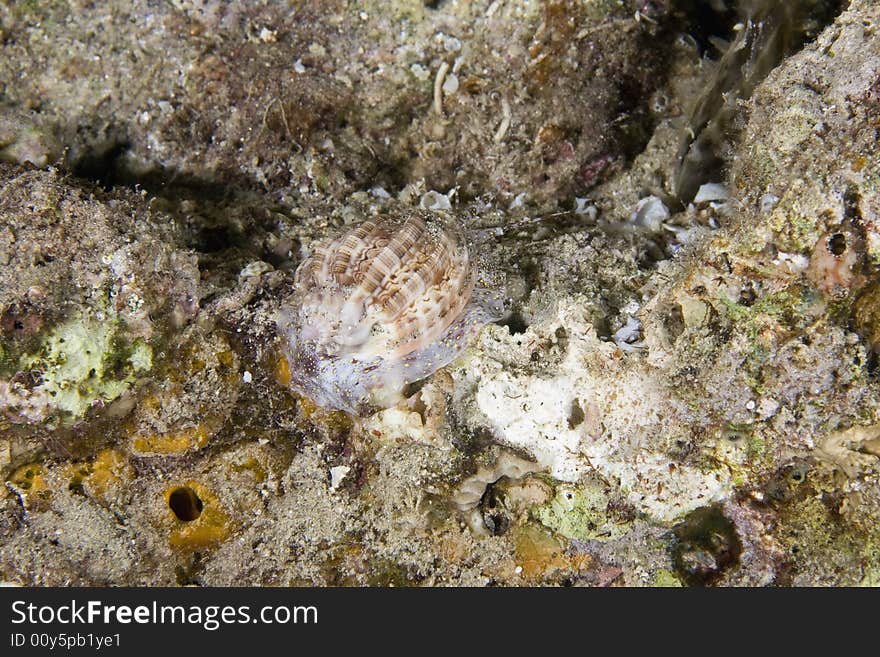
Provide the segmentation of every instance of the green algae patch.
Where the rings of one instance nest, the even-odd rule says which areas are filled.
[[[861,587],[876,588],[880,588],[880,569],[875,569],[867,572],[862,580],[856,585]]]
[[[731,299],[721,291],[718,296],[722,309],[732,321],[747,324],[749,338],[753,340],[757,339],[761,331],[776,324],[781,324],[785,326],[792,326],[802,317],[815,301],[807,289],[795,285],[785,289],[759,297],[752,305],[746,306]]]
[[[55,328],[47,337],[38,353],[24,355],[20,362],[20,370],[33,372],[41,382],[33,389],[48,396],[50,406],[75,418],[81,418],[95,401],[109,402],[119,397],[128,389],[138,372],[147,371],[152,367],[152,348],[141,338],[128,342],[121,334],[118,322],[111,320],[102,321],[83,315],[78,315]]]
[[[653,587],[664,588],[680,588],[684,586],[681,581],[675,574],[668,570],[659,570],[656,574],[652,585]]]
[[[12,359],[7,348],[4,347],[2,341],[0,341],[0,376],[14,369]]]
[[[538,520],[546,527],[570,539],[589,540],[606,540],[618,538],[628,531],[630,523],[619,521],[609,513],[610,498],[599,482],[589,482],[579,487],[561,486],[554,498],[534,512]]]

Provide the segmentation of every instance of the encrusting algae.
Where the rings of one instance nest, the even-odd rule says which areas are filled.
[[[497,2],[222,3],[107,0],[78,7],[36,1],[0,10],[0,78],[9,80],[0,109],[0,406],[0,580],[27,585],[503,585],[662,586],[871,585],[880,581],[880,385],[880,156],[880,5],[870,0],[679,2],[540,0]]]

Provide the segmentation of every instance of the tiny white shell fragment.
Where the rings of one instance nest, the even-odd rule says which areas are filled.
[[[779,201],[779,197],[769,193],[762,195],[760,202],[760,209],[762,213],[766,214],[773,210],[773,209],[778,202]]]
[[[419,206],[423,209],[435,211],[438,210],[448,210],[452,207],[451,202],[448,196],[439,192],[431,190],[422,195]]]
[[[337,490],[339,486],[351,470],[352,469],[348,466],[341,465],[330,468],[330,487],[331,491]]]
[[[443,35],[443,45],[445,50],[450,53],[457,52],[461,49],[462,45],[460,40],[453,36]]]
[[[255,261],[250,263],[241,270],[239,274],[239,279],[242,280],[244,279],[258,277],[265,273],[273,270],[272,265],[263,261]]]
[[[449,95],[454,94],[458,91],[459,85],[459,81],[457,75],[453,74],[449,74],[445,79],[443,84],[442,89],[444,93]]]
[[[658,232],[662,229],[662,224],[669,219],[670,213],[668,209],[659,197],[652,195],[639,200],[630,218],[630,223],[636,226],[648,229],[653,232]]]
[[[418,63],[415,63],[410,66],[410,70],[413,75],[418,79],[423,81],[428,79],[430,75],[430,70],[424,66]]]
[[[525,201],[528,196],[526,192],[518,193],[512,202],[509,207],[510,210],[516,209],[522,207],[524,207]]]
[[[584,197],[576,197],[575,200],[576,205],[574,211],[575,214],[580,215],[584,215],[593,220],[597,217],[598,213],[596,206],[591,204],[591,199]]]
[[[729,193],[725,185],[718,183],[707,183],[700,186],[695,197],[692,201],[697,204],[715,201],[726,201],[729,197]]]
[[[639,303],[635,300],[631,300],[622,308],[622,312],[631,315],[635,315],[641,307]]]
[[[624,351],[634,351],[643,347],[644,343],[640,341],[642,326],[639,320],[630,316],[626,324],[611,336],[615,344]]]

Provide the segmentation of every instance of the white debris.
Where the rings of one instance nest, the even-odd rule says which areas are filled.
[[[449,210],[452,206],[449,196],[433,190],[429,190],[421,196],[419,206],[420,208],[434,211],[441,210]]]
[[[295,73],[300,74],[305,73],[306,69],[301,59],[298,59],[294,62],[293,69]]]
[[[410,65],[410,70],[413,75],[418,79],[422,81],[427,80],[430,76],[430,70],[418,63]]]
[[[555,312],[529,327],[525,334],[511,336],[504,327],[486,327],[479,342],[482,348],[456,377],[462,385],[473,385],[475,406],[480,422],[488,422],[499,442],[528,454],[552,477],[574,483],[590,471],[619,482],[625,497],[641,512],[660,522],[672,522],[694,509],[730,496],[736,482],[726,471],[707,470],[684,463],[672,470],[660,436],[671,436],[686,427],[686,420],[670,420],[665,383],[639,359],[618,359],[615,354],[619,347],[599,339],[584,310],[584,299],[576,297],[559,303]],[[568,338],[566,354],[551,376],[505,366],[499,361],[527,364],[535,346],[563,326]],[[583,419],[573,424],[571,415],[574,404],[583,411]]]
[[[645,348],[645,344],[642,338],[642,322],[636,319],[635,315],[642,306],[634,299],[620,309],[621,314],[627,317],[626,322],[611,338],[617,346],[626,351],[635,351]]]
[[[623,313],[630,315],[634,315],[637,313],[641,306],[637,301],[631,300],[621,309]]]
[[[613,334],[612,339],[617,346],[625,351],[633,352],[645,347],[644,342],[640,340],[642,326],[639,320],[631,316],[629,316],[626,324]]]
[[[250,278],[255,278],[274,269],[271,264],[263,261],[255,261],[250,263],[241,270],[239,274],[239,280],[244,280]]]
[[[673,253],[677,253],[681,246],[691,241],[697,236],[704,232],[700,226],[694,226],[690,228],[668,224],[664,224],[663,227],[674,235],[677,245],[670,245],[672,249]],[[719,226],[713,224],[711,217],[709,223],[711,228],[716,228]]]
[[[524,205],[525,200],[527,197],[527,192],[522,192],[516,196],[508,208],[511,210],[525,206]]]
[[[337,490],[339,486],[351,470],[350,466],[336,466],[329,469],[331,481],[330,482],[330,487],[331,491]]]
[[[764,420],[768,419],[774,415],[779,410],[780,404],[776,399],[764,397],[759,400],[756,411],[759,415],[759,419]]]
[[[590,220],[595,220],[598,214],[597,208],[591,204],[591,199],[587,198],[576,197],[575,200],[576,205],[574,211],[578,215],[586,215]]]
[[[630,223],[636,226],[648,229],[653,232],[658,232],[662,229],[662,224],[669,219],[670,213],[668,209],[659,197],[651,195],[638,201],[635,208],[630,217]]]
[[[449,74],[445,79],[442,85],[442,90],[444,93],[449,95],[454,94],[458,91],[459,87],[459,81],[457,75],[453,74]]]
[[[242,378],[244,383],[248,384],[252,382],[252,375],[250,371],[245,370],[243,373]]]
[[[693,202],[697,204],[715,201],[726,201],[729,197],[729,193],[725,185],[718,183],[707,183],[700,186]]]
[[[369,191],[372,196],[376,198],[387,199],[392,197],[390,195],[383,187],[377,186],[370,189]]]
[[[442,40],[444,49],[449,53],[456,52],[460,50],[462,46],[461,41],[457,38],[453,36],[444,35],[441,33]]]
[[[771,212],[779,200],[779,197],[769,193],[762,195],[760,202],[760,208],[761,212],[765,214]]]
[[[435,113],[441,116],[443,115],[443,87],[445,79],[450,67],[447,62],[443,62],[438,69],[434,83],[434,109]]]
[[[791,273],[802,273],[808,269],[810,262],[810,258],[802,254],[779,251],[776,258],[773,260],[773,264],[779,266],[783,266]]]
[[[510,127],[512,120],[512,112],[507,98],[501,97],[502,115],[502,119],[496,132],[493,137],[494,143],[498,144],[502,143]]]

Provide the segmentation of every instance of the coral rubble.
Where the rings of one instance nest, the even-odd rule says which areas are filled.
[[[593,586],[876,585],[880,580],[880,152],[880,7],[873,0],[712,3],[576,0],[225,3],[211,0],[71,2],[0,3],[0,475],[0,580],[35,585],[572,585]],[[358,417],[322,404],[277,325],[286,303],[304,293],[293,272],[323,243],[365,221],[389,217],[447,221],[465,236],[478,270],[503,273],[504,317],[473,331],[439,367],[424,367],[393,400]]]

